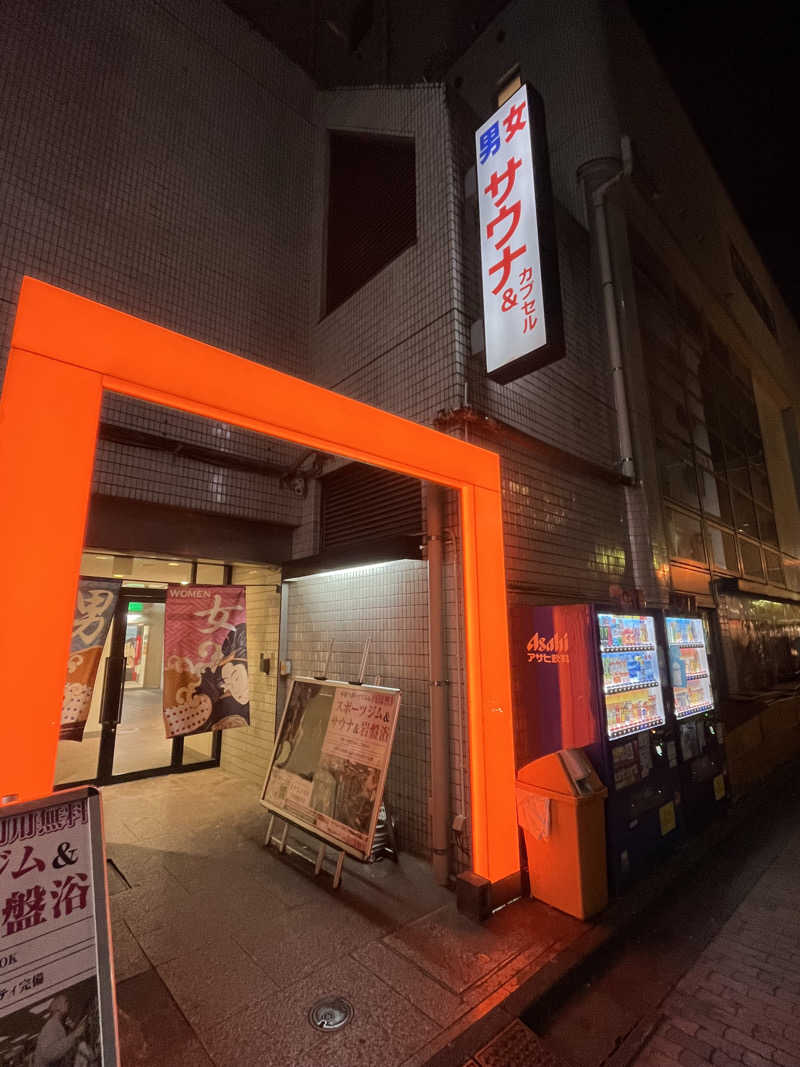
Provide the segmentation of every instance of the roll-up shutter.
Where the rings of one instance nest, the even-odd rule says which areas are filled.
[[[321,521],[321,550],[326,550],[344,545],[388,539],[398,535],[419,534],[423,527],[421,482],[395,473],[356,464],[349,464],[322,478]]]

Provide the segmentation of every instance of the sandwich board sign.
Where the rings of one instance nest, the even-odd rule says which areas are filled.
[[[117,1067],[119,1060],[105,857],[99,791],[92,786],[59,792],[32,802],[0,806],[0,1062],[15,1064],[86,1064]]]
[[[400,707],[400,691],[392,688],[297,677],[292,681],[262,793],[261,803],[270,811],[360,860],[369,859]]]

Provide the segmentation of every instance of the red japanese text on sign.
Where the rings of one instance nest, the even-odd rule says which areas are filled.
[[[476,133],[479,208],[481,228],[481,249],[487,367],[490,372],[546,344],[537,212],[533,169],[532,134],[527,88],[523,86]]]

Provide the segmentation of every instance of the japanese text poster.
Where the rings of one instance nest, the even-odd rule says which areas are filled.
[[[32,804],[0,808],[0,1059],[7,1064],[114,1064],[118,1063],[111,958],[99,795],[94,789],[69,791]]]
[[[362,858],[368,858],[382,794],[399,710],[400,694],[397,690],[295,679],[288,699],[261,802],[280,815],[309,828],[332,843]]]
[[[165,614],[163,712],[167,738],[183,735],[250,725],[246,623],[246,596],[244,586],[190,586],[172,585],[168,588]]]
[[[62,707],[60,734],[61,739],[81,741],[89,712],[101,655],[114,614],[122,581],[111,579],[81,578],[79,581]]]

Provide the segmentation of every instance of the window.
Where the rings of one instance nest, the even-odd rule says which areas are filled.
[[[695,509],[699,509],[697,483],[694,465],[691,461],[691,450],[674,440],[669,444],[660,440],[657,444],[657,455],[663,493],[666,497]]]
[[[676,558],[689,560],[705,564],[706,558],[700,521],[691,516],[668,509],[667,514],[672,556]]]
[[[760,539],[768,544],[776,546],[778,545],[777,529],[772,511],[759,506],[757,509],[758,518],[759,534]]]
[[[713,567],[735,573],[739,571],[736,547],[736,540],[733,534],[708,524],[706,527],[708,544]]]
[[[784,558],[784,572],[787,587],[796,592],[800,592],[800,560],[788,558]]]
[[[413,139],[368,136],[331,132],[329,143],[330,153],[325,310],[327,314],[338,307],[400,254],[415,243],[417,234],[416,209],[415,148]]]
[[[774,315],[770,306],[736,248],[731,242],[729,246],[730,256],[733,271],[743,290],[766,326],[773,335],[777,337],[776,325]]]
[[[735,521],[738,532],[753,537],[758,537],[758,529],[756,517],[755,506],[750,498],[741,492],[734,490],[732,494],[733,500]]]
[[[697,516],[670,510],[672,552],[677,558],[706,562],[701,530],[701,515],[710,567],[739,574],[739,559],[745,561],[745,574],[765,580],[762,551],[772,551],[767,564],[771,574],[779,575],[778,538],[752,381],[748,367],[704,322],[701,314],[675,284],[653,252],[632,230],[631,246],[635,260],[634,281],[656,433],[657,459],[662,497]]]
[[[739,543],[742,560],[742,566],[745,576],[758,579],[763,581],[765,576],[762,562],[760,546],[743,538],[739,538]]]
[[[782,561],[780,555],[776,552],[764,549],[764,558],[766,566],[767,580],[770,584],[785,585],[785,579]]]

